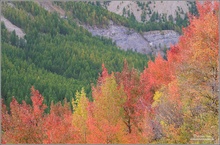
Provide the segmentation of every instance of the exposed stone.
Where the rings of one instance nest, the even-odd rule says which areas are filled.
[[[151,54],[155,55],[159,53],[163,56],[164,54],[163,50],[165,45],[168,49],[169,48],[171,44],[175,44],[178,42],[179,34],[176,32],[172,30],[156,31],[144,32],[141,34],[133,30],[123,26],[119,26],[114,24],[110,24],[108,28],[100,28],[88,26],[84,26],[88,31],[92,33],[93,36],[101,36],[112,39],[116,44],[119,47],[124,50],[126,50],[130,49],[137,52],[147,54]]]
[[[163,51],[165,47],[168,48],[170,48],[170,46],[176,44],[178,41],[180,35],[176,32],[172,30],[164,30],[162,31],[153,31],[145,32],[143,33],[143,37],[148,41],[151,47],[153,47],[153,54],[157,54],[159,52],[162,54],[160,55],[164,55],[164,52]]]
[[[139,33],[132,29],[126,28],[128,27],[120,26],[115,24],[111,21],[108,27],[106,28],[98,28],[94,26],[87,26],[83,25],[84,28],[91,32],[93,36],[101,36],[112,39],[116,44],[118,47],[124,50],[129,50],[129,49],[140,53],[147,54],[157,55],[159,52],[163,57],[164,55],[164,47],[165,47],[169,48],[171,44],[175,44],[177,43],[179,38],[179,34],[176,32],[172,30],[154,31]],[[65,11],[60,8],[55,6],[50,2],[40,2],[38,1],[39,4],[47,10],[52,12],[56,11],[60,14],[63,19]],[[24,37],[25,33],[19,28],[3,17],[0,19],[6,24],[6,28],[10,31],[11,31],[15,30],[16,34],[20,37]]]

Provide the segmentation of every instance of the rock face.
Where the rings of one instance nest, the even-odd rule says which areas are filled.
[[[145,32],[141,34],[131,29],[127,28],[123,26],[119,26],[112,23],[107,27],[109,28],[100,28],[88,26],[84,26],[88,31],[92,33],[93,36],[101,36],[112,39],[116,44],[119,47],[124,50],[126,50],[130,49],[137,52],[145,54],[152,54],[154,55],[160,53],[163,57],[164,53],[163,51],[165,45],[168,49],[169,48],[171,44],[175,44],[178,42],[179,34],[176,32],[172,30],[156,31]]]
[[[179,35],[178,33],[172,30],[164,30],[162,31],[156,31],[144,32],[143,34],[144,38],[146,38],[151,44],[152,45],[155,47],[159,47],[161,44],[161,47],[166,46],[166,47],[170,47],[170,44],[174,44],[177,43]]]
[[[87,26],[83,25],[84,28],[91,32],[93,36],[101,36],[112,39],[116,44],[118,47],[126,51],[126,50],[130,50],[145,54],[149,54],[156,55],[159,53],[163,56],[164,56],[164,47],[169,48],[171,44],[176,44],[178,41],[180,35],[176,32],[172,30],[154,31],[139,33],[132,29],[130,29],[126,27],[117,25],[112,22],[110,22],[109,26],[106,28],[98,28],[94,26]],[[11,31],[15,30],[16,34],[20,37],[23,38],[25,34],[21,29],[14,25],[9,21],[2,16],[1,19],[5,24],[7,29]],[[53,6],[51,2],[39,2],[39,4],[47,10],[51,12],[56,11],[62,16],[60,17],[64,16],[64,10],[58,7]]]
[[[148,41],[152,49],[152,54],[156,54],[161,53],[162,57],[164,54],[164,49],[169,48],[170,48],[170,46],[175,44],[177,43],[180,36],[178,33],[172,30],[164,30],[162,31],[155,31],[145,32],[143,33],[143,37]]]
[[[121,26],[114,25],[110,25],[107,29],[99,28],[87,27],[86,29],[91,32],[93,36],[103,36],[109,38],[111,38],[116,44],[118,46],[122,49],[125,50],[131,49],[134,51],[136,51],[142,53],[150,53],[151,51],[149,44],[141,35],[134,31],[128,29],[128,28]]]
[[[81,25],[90,32],[91,32],[93,36],[101,36],[106,37],[111,39],[115,42],[117,46],[124,50],[126,50],[130,49],[137,52],[145,54],[150,54],[155,55],[159,53],[163,56],[164,54],[164,47],[165,45],[168,49],[170,46],[170,44],[176,44],[178,40],[179,36],[179,34],[174,31],[170,30],[160,31],[155,31],[145,32],[141,34],[133,30],[123,26],[116,25],[112,22],[111,21],[108,27],[109,28],[98,28],[94,26],[89,26]],[[51,12],[55,11],[59,13],[62,19],[63,17],[64,19],[65,12],[64,10],[57,6],[52,4],[52,2],[42,2],[38,0],[37,0],[38,4],[39,4],[48,11]],[[118,2],[124,5],[122,6],[135,4],[137,9],[137,3],[135,2],[128,1],[126,2]],[[159,3],[154,5],[161,6],[159,9],[164,6],[164,4],[165,4],[169,5],[165,7],[170,7],[170,3],[164,3],[163,4]],[[113,1],[109,3],[118,3]],[[116,7],[111,5],[111,8]]]

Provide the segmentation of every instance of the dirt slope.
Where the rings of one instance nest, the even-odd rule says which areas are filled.
[[[112,1],[105,5],[105,6],[109,11],[122,15],[123,13],[123,11],[124,7],[126,11],[130,10],[130,14],[132,12],[136,18],[137,21],[141,22],[141,15],[143,12],[144,10],[147,14],[149,12],[149,8],[152,12],[158,12],[158,14],[167,14],[167,16],[172,15],[175,19],[176,15],[176,11],[178,11],[180,13],[183,11],[184,14],[188,12],[189,12],[189,8],[190,4],[186,1],[153,1],[146,6],[148,2],[146,1],[144,2],[144,6],[145,4],[143,11],[138,5],[136,1]],[[151,15],[147,15],[145,20],[149,20],[150,16]],[[143,2],[144,1],[140,2],[143,3]],[[183,14],[180,15],[183,16]]]
[[[16,35],[21,38],[22,38],[26,35],[25,34],[22,30],[22,29],[18,27],[13,24],[7,19],[2,16],[1,17],[1,21],[4,22],[5,25],[8,31],[11,32],[15,30]]]
[[[64,17],[65,15],[65,11],[59,7],[52,3],[52,1],[47,1],[37,0],[36,2],[45,9],[50,12],[58,12],[56,13],[60,14],[61,17]]]

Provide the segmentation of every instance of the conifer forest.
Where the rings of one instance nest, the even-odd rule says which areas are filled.
[[[123,9],[123,15],[116,14],[103,7],[108,1],[101,2],[85,1],[53,1],[51,7],[58,11],[49,11],[35,1],[1,1],[1,17],[23,31],[24,36],[19,36],[15,30],[10,31],[7,22],[1,20],[1,144],[8,144],[219,144],[219,18],[219,1],[195,2],[187,14],[182,17],[178,13],[174,19],[172,16],[166,17],[154,12],[149,13],[151,17],[147,20],[147,13],[143,12],[140,17],[143,22],[139,22],[134,14]],[[121,27],[131,30],[141,36],[147,32],[155,31],[162,34],[165,30],[175,31],[180,36],[177,43],[171,45],[163,51],[165,55],[149,53],[147,54],[136,52],[131,49],[125,50],[119,48],[116,42],[109,38],[102,36],[94,36],[87,28],[94,27],[98,29],[108,29],[111,21],[115,27]],[[137,5],[144,10],[150,3],[137,2]],[[63,13],[64,17],[60,16],[58,10]],[[126,36],[132,35],[127,33]]]

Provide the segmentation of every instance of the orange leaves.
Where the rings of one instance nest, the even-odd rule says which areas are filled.
[[[180,110],[182,105],[181,98],[180,99],[180,94],[179,90],[180,92],[178,85],[179,85],[177,80],[173,80],[173,81],[169,83],[167,90],[168,91],[167,94],[168,92],[167,100],[169,100],[174,105],[177,110]]]
[[[164,60],[161,56],[162,55],[158,55],[155,60],[155,62],[149,62],[148,65],[149,67],[147,68],[148,76],[149,83],[156,88],[163,84],[166,85],[172,80],[172,71],[171,66],[170,66],[168,61]]]
[[[41,116],[44,112],[44,110],[48,107],[44,104],[43,103],[43,97],[39,92],[37,89],[36,91],[32,85],[31,92],[31,96],[32,94],[31,98],[33,105],[32,103],[33,108],[33,112],[36,117],[41,117],[40,114]]]
[[[32,143],[30,144],[36,143],[40,144],[45,143],[76,143],[77,141],[73,126],[72,125],[72,115],[71,111],[67,102],[65,102],[63,107],[61,104],[51,105],[51,110],[50,114],[46,115],[44,113],[44,109],[47,107],[43,103],[43,96],[40,95],[39,92],[32,87],[31,92],[32,96],[31,97],[33,106],[28,105],[24,102],[21,104],[18,103],[14,97],[10,105],[10,112],[9,114],[3,104],[2,117],[2,130],[3,128],[2,141],[9,143]]]
[[[94,120],[94,124],[93,128],[95,128],[95,132],[100,133],[101,131],[101,136],[97,137],[98,141],[101,137],[104,142],[101,143],[118,143],[121,141],[117,141],[119,138],[118,134],[122,131],[119,128],[123,125],[122,122],[123,110],[122,105],[124,101],[124,95],[123,90],[118,87],[113,74],[102,79],[105,79],[105,83],[104,81],[101,86],[97,86],[93,88],[93,96],[94,100],[93,105],[93,112],[91,112],[93,120]],[[93,137],[94,139],[94,134],[91,134]],[[92,143],[96,142],[95,139]]]
[[[206,14],[212,13],[213,15],[213,13],[217,14],[219,9],[219,2],[217,1],[205,1],[203,4],[197,3],[197,6],[200,17],[200,19],[204,18],[204,17],[208,15]]]
[[[42,107],[42,100],[41,102],[42,97],[33,87],[32,90],[32,96],[33,108],[29,105],[27,105],[23,100],[23,104],[18,104],[18,103],[14,97],[10,105],[11,110],[10,114],[7,112],[2,112],[3,120],[3,124],[2,124],[4,132],[3,137],[3,138],[6,142],[13,143],[42,143],[43,138],[42,131],[43,114],[45,108],[44,104]]]
[[[98,80],[97,85],[92,87],[93,102],[89,102],[84,91],[76,92],[76,99],[72,102],[73,106],[73,115],[70,109],[69,103],[65,102],[63,106],[59,103],[51,106],[49,115],[44,113],[46,107],[43,103],[43,98],[36,89],[31,88],[31,94],[32,106],[25,103],[19,104],[14,97],[10,105],[10,112],[7,112],[5,104],[2,107],[2,143],[98,143],[150,143],[155,139],[160,139],[166,143],[186,143],[190,138],[193,132],[214,134],[218,134],[213,128],[218,128],[217,121],[218,106],[217,87],[219,77],[218,74],[218,53],[219,41],[218,27],[219,23],[217,15],[218,7],[218,2],[210,3],[206,2],[204,6],[198,5],[200,17],[196,18],[191,18],[190,25],[186,28],[177,45],[171,47],[167,55],[167,60],[164,60],[160,55],[156,57],[154,62],[150,61],[147,68],[140,74],[134,69],[129,70],[127,62],[124,65],[123,72],[109,74],[103,63],[102,68],[103,70]]]
[[[153,100],[153,96],[156,91],[162,87],[162,86],[167,85],[175,78],[175,72],[172,63],[169,61],[164,60],[159,54],[157,58],[156,56],[155,62],[150,61],[148,64],[148,68],[145,68],[144,72],[140,75],[142,89],[144,90],[143,99],[144,104],[147,105],[148,103],[148,106],[152,104]]]
[[[89,134],[87,137],[87,143],[95,144],[104,143],[105,143],[105,141],[102,136],[103,136],[103,132],[97,128],[98,126],[98,125],[95,119],[91,117],[90,118],[89,117],[87,121]]]
[[[195,18],[191,19],[190,24],[184,31],[183,39],[179,42],[180,47],[183,47],[181,48],[185,53],[185,55],[186,61],[192,61],[196,62],[198,63],[193,65],[199,65],[199,63],[197,62],[203,63],[208,63],[214,59],[217,59],[218,53],[218,42],[219,38],[218,29],[219,23],[217,14],[219,10],[218,9],[218,2],[205,2],[204,6],[198,3],[197,4],[197,5],[200,16],[199,18]]]
[[[196,127],[202,124],[202,120],[195,122],[199,116],[203,116],[205,118],[212,114],[215,121],[217,118],[212,111],[216,113],[217,102],[217,89],[216,85],[218,81],[218,56],[219,46],[218,42],[219,38],[218,29],[219,22],[218,21],[218,2],[205,2],[204,5],[197,4],[200,15],[198,18],[192,17],[190,21],[190,25],[183,30],[184,34],[180,39],[178,45],[172,47],[170,51],[168,51],[168,61],[173,67],[175,71],[174,75],[176,79],[171,81],[162,89],[159,90],[162,91],[165,102],[160,103],[157,112],[162,119],[168,125],[163,129],[170,130],[165,133],[171,135],[173,138],[173,134],[169,131],[178,131],[181,126],[186,125],[192,127],[194,131]],[[183,140],[188,141],[190,135],[179,134],[179,135],[170,141],[175,142],[179,137]],[[181,132],[187,132],[187,129],[183,127]],[[213,106],[209,108],[207,104],[212,104]],[[214,106],[212,102],[216,102]],[[192,116],[189,118],[190,114]]]
[[[105,77],[106,78],[109,76],[108,71],[105,66],[106,65],[102,64],[102,71],[101,75],[98,79],[98,83],[100,83],[100,84],[105,81]]]
[[[57,103],[56,105],[52,104],[51,103],[51,107],[50,114],[49,114],[45,117],[44,128],[43,132],[45,133],[45,138],[43,141],[43,143],[50,143],[48,144],[55,143],[70,143],[70,144],[74,143],[78,143],[79,137],[72,123],[72,113],[70,109],[69,102],[68,104],[65,100],[63,107],[61,103]]]
[[[190,24],[184,31],[184,34],[180,40],[178,45],[181,51],[181,58],[184,58],[184,61],[178,65],[177,69],[178,77],[181,78],[181,83],[190,84],[188,87],[187,92],[195,95],[200,96],[204,90],[209,90],[210,93],[204,93],[206,94],[210,94],[217,91],[216,87],[218,74],[218,65],[219,39],[218,29],[219,25],[218,14],[219,9],[218,8],[219,2],[205,2],[205,5],[197,4],[200,15],[200,17],[191,19]],[[194,92],[191,91],[194,90]]]
[[[128,69],[128,65],[126,61],[125,60],[123,71],[120,73],[116,73],[116,79],[119,85],[123,88],[125,95],[125,101],[123,105],[122,106],[124,110],[124,119],[123,119],[128,129],[128,130],[129,135],[135,127],[135,124],[137,124],[138,117],[137,112],[138,112],[138,108],[137,103],[139,99],[141,94],[140,85],[140,80],[138,72],[134,69],[130,70]]]
[[[217,13],[219,11],[217,6],[219,2],[206,2],[203,6],[198,3],[198,8],[201,16],[197,18],[191,16],[190,25],[183,30],[184,34],[179,40],[179,42],[176,46],[172,46],[168,52],[167,61],[162,59],[161,56],[156,57],[155,62],[149,62],[148,66],[141,75],[141,82],[144,92],[142,102],[146,101],[145,106],[151,106],[153,96],[155,96],[158,102],[154,100],[154,104],[153,108],[155,112],[155,117],[167,123],[167,127],[163,129],[174,130],[179,130],[178,128],[182,125],[183,121],[184,113],[188,115],[189,108],[201,112],[202,109],[197,108],[204,108],[208,102],[213,102],[217,102],[216,98],[218,74],[218,52],[219,47],[218,40],[219,40],[218,27],[219,23]],[[216,109],[209,109],[209,111],[215,111]],[[216,108],[216,105],[211,104]],[[196,104],[197,101],[200,104]],[[191,119],[185,119],[189,121]],[[192,122],[190,122],[191,126]],[[177,140],[175,139],[171,141]]]

